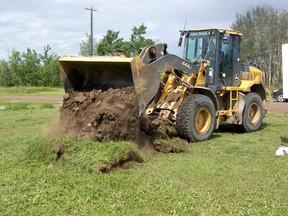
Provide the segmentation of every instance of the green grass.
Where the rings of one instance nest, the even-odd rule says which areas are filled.
[[[37,109],[52,109],[59,105],[56,103],[41,101],[33,102],[35,101],[20,101],[16,102],[6,101],[0,101],[0,107],[4,107],[6,111],[7,110],[20,110]]]
[[[41,107],[36,104],[34,109],[9,109],[0,111],[0,195],[0,215],[288,215],[288,209],[287,201],[288,193],[287,187],[288,181],[288,156],[279,157],[275,156],[275,151],[282,143],[280,137],[287,137],[288,117],[288,112],[277,112],[271,113],[265,118],[263,128],[258,132],[243,134],[234,132],[232,127],[224,124],[209,141],[187,145],[185,153],[173,154],[156,153],[147,150],[140,152],[145,162],[137,164],[132,169],[114,171],[107,174],[96,175],[94,170],[99,165],[108,163],[128,151],[136,151],[136,145],[130,142],[113,142],[103,143],[88,141],[80,141],[70,137],[47,137],[43,135],[51,123],[57,118],[59,112],[57,107]],[[65,161],[57,161],[55,152],[59,145],[65,146]]]
[[[63,95],[64,93],[64,88],[62,87],[57,88],[49,87],[0,87],[0,94],[20,94],[25,95],[29,94],[40,95]]]

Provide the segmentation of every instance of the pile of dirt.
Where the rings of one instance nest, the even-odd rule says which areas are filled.
[[[74,92],[65,94],[64,97],[63,104],[60,111],[60,126],[57,130],[62,134],[72,134],[82,139],[88,139],[101,141],[116,140],[130,140],[135,141],[140,145],[144,145],[152,141],[151,134],[154,128],[142,119],[138,117],[139,110],[134,87],[127,87],[129,88],[114,89],[110,88],[108,91],[95,90],[88,92]]]
[[[114,89],[111,88],[106,91],[99,90],[95,90],[88,92],[73,92],[65,94],[62,106],[60,110],[60,119],[57,125],[53,125],[53,130],[57,131],[57,135],[69,134],[81,139],[86,139],[98,141],[108,141],[129,140],[137,143],[139,147],[143,147],[165,153],[179,153],[183,150],[170,145],[166,145],[158,142],[154,144],[156,132],[159,126],[154,124],[152,119],[141,117],[139,117],[139,108],[134,87],[126,87],[128,88]],[[161,134],[169,139],[173,139],[166,130]],[[64,151],[57,151],[57,158],[61,158]],[[51,132],[50,134],[54,135],[55,133]]]

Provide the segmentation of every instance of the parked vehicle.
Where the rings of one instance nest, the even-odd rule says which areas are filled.
[[[276,99],[278,102],[283,102],[288,100],[284,98],[283,97],[283,88],[279,88],[281,89],[275,89],[272,93],[272,97]]]

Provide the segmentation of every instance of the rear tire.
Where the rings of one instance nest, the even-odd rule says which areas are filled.
[[[243,113],[242,125],[240,125],[240,128],[245,132],[252,132],[258,130],[261,126],[263,121],[264,115],[264,109],[261,97],[256,93],[254,93],[252,92],[245,96],[245,105]]]
[[[193,142],[202,141],[206,140],[210,138],[215,127],[216,113],[214,105],[211,99],[204,95],[194,94],[196,95],[187,96],[180,106],[177,114],[176,121],[176,127],[179,137],[185,139],[189,142]]]

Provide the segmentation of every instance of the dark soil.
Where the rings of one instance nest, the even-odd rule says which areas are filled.
[[[64,97],[63,104],[60,111],[60,123],[57,129],[58,133],[63,134],[72,134],[81,139],[88,139],[100,141],[119,140],[129,140],[137,142],[141,146],[149,144],[153,141],[152,134],[155,127],[144,119],[138,117],[139,110],[134,89],[134,87],[127,87],[129,88],[115,89],[110,89],[106,91],[96,90],[89,92],[74,92],[69,94],[65,94]]]
[[[110,89],[106,91],[96,90],[89,92],[74,92],[65,94],[64,97],[63,104],[60,110],[60,120],[57,126],[53,125],[53,130],[56,132],[50,132],[53,134],[69,134],[81,139],[87,139],[99,141],[107,141],[111,140],[115,141],[122,140],[128,140],[136,142],[140,148],[144,148],[153,149],[160,152],[169,153],[177,153],[182,151],[175,147],[159,143],[154,143],[156,132],[158,126],[152,123],[152,119],[139,117],[139,109],[134,87],[127,87],[129,88],[114,89]],[[61,158],[62,151],[57,152],[57,157]],[[169,137],[169,133],[165,132],[161,135]]]

